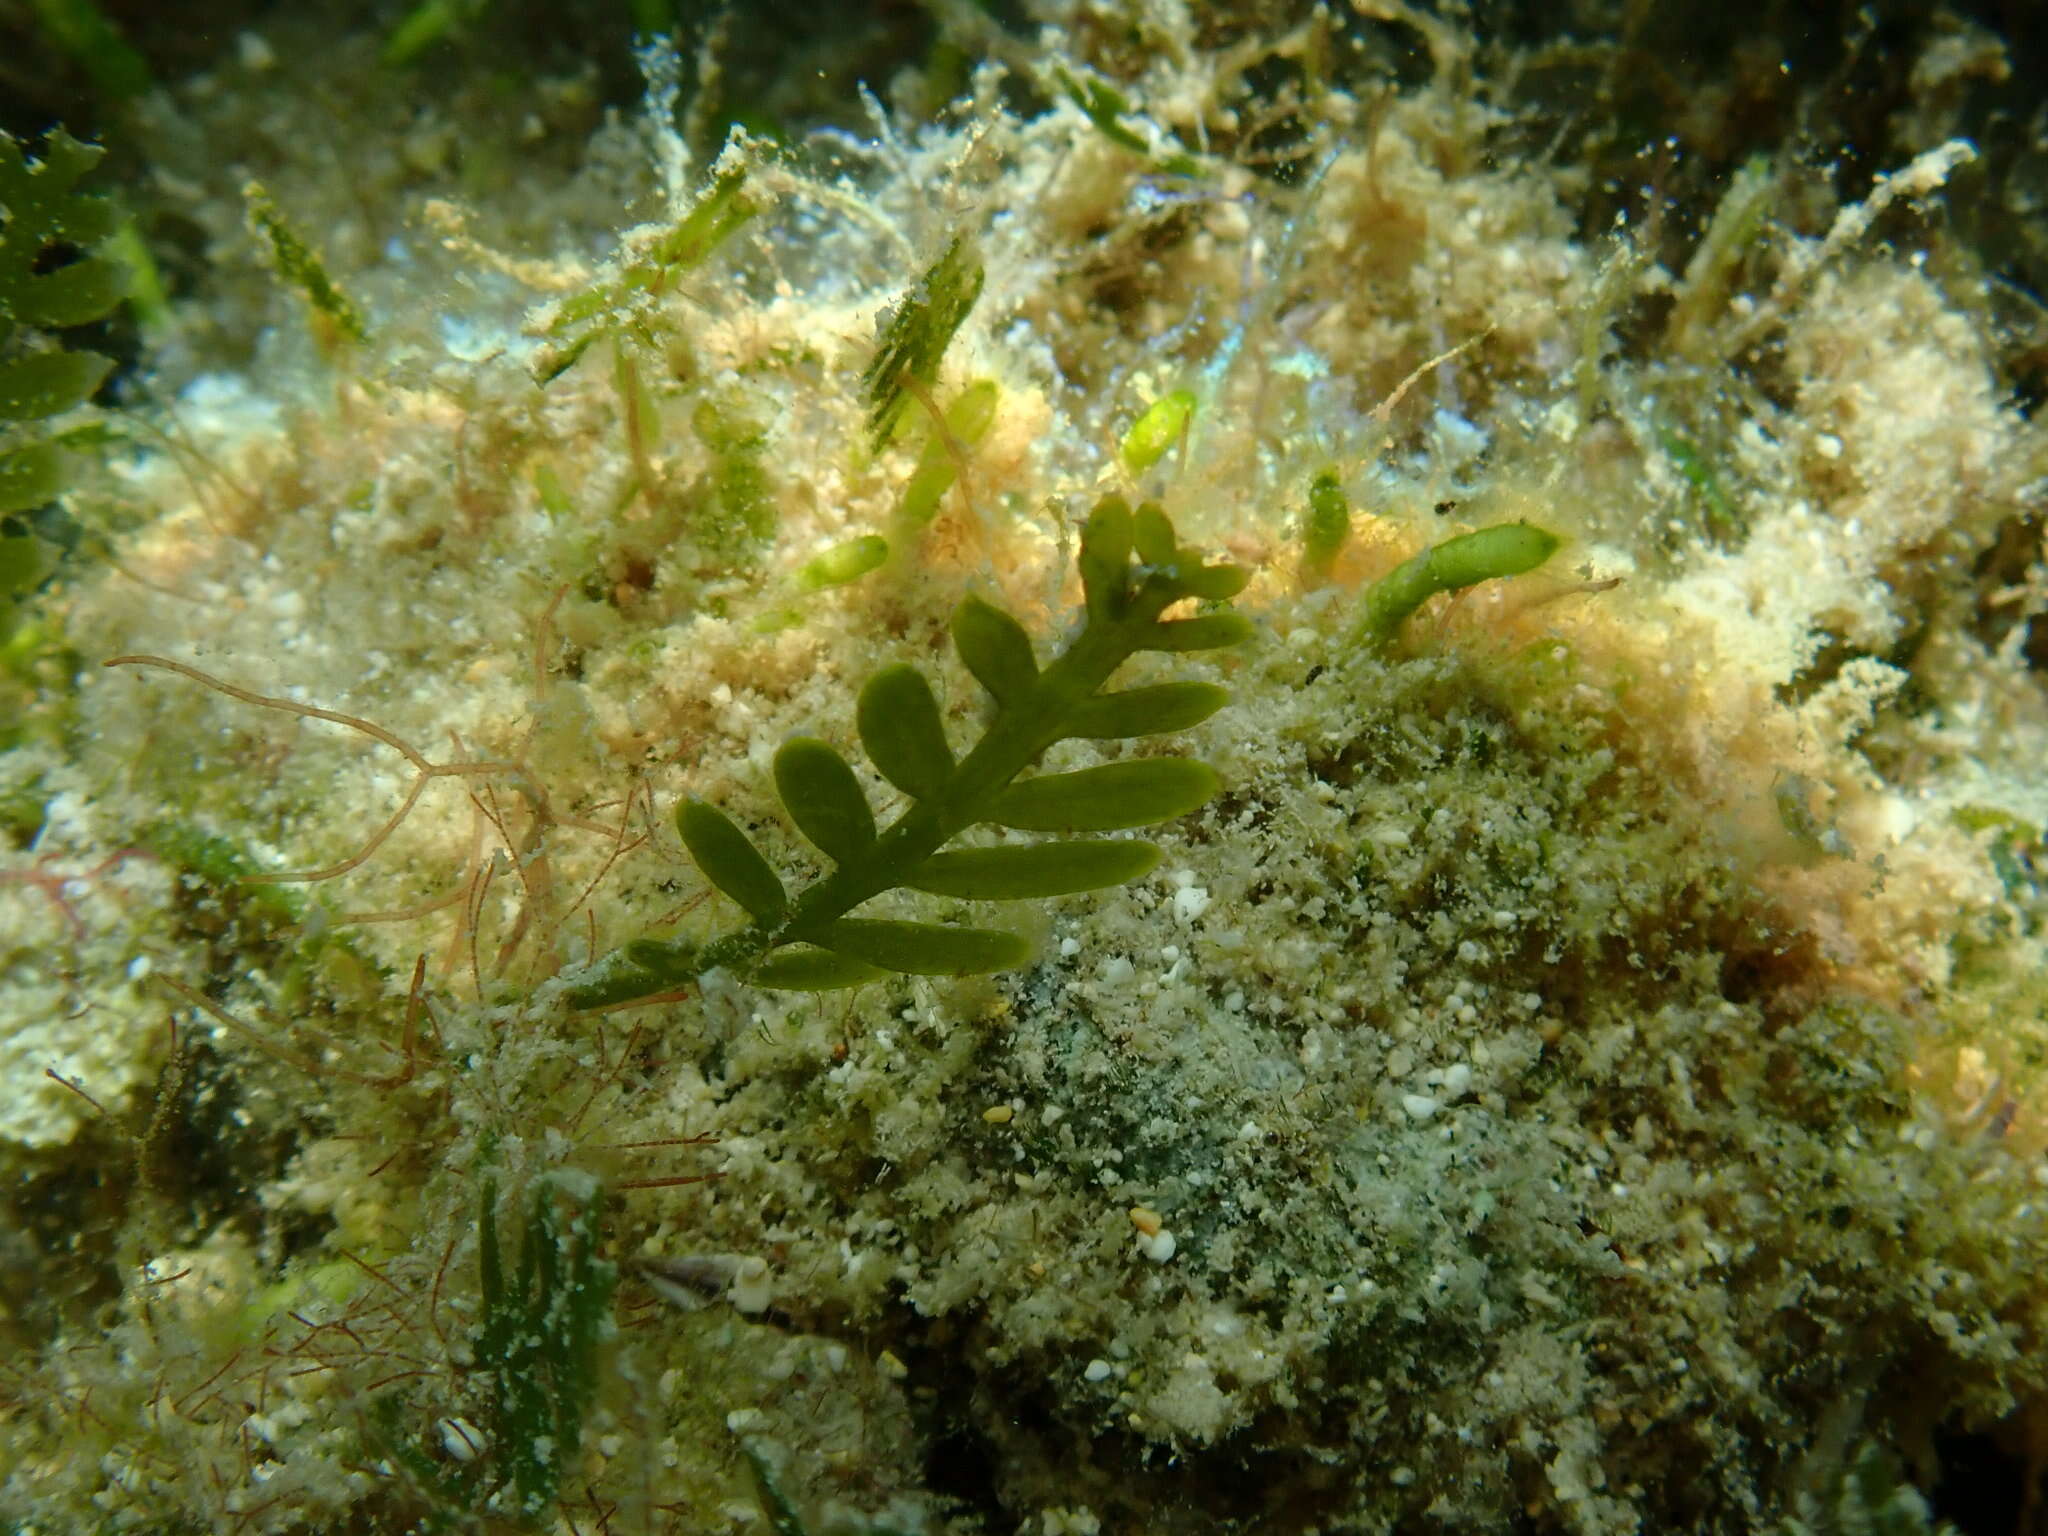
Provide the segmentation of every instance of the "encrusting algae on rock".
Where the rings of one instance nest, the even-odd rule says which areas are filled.
[[[1791,158],[1741,168],[1672,256],[1661,225],[1589,242],[1574,215],[1584,170],[1517,146],[1518,102],[1454,25],[1392,5],[1219,31],[1173,6],[1058,4],[1040,44],[954,17],[959,46],[989,54],[942,110],[876,103],[862,132],[694,148],[676,131],[675,59],[649,53],[649,107],[600,127],[585,165],[462,197],[422,150],[372,149],[346,189],[291,165],[184,167],[194,131],[253,131],[218,77],[161,97],[168,190],[226,250],[205,325],[265,335],[234,370],[195,328],[165,335],[150,396],[64,493],[82,544],[11,622],[0,905],[10,1366],[0,1500],[20,1530],[1731,1531],[1845,1530],[1859,1499],[1925,1525],[1946,1436],[1997,1435],[2035,1519],[2048,1403],[2048,1099],[2043,887],[2042,429],[2019,409],[1960,242],[1925,221],[1977,155],[1942,118],[1852,196]],[[1045,685],[1044,742],[973,779],[1018,703],[1143,592],[1208,642],[1125,648],[1105,694]],[[249,241],[240,190],[256,170],[267,214],[360,314],[345,345]],[[271,42],[263,110],[293,123],[320,52]],[[864,858],[880,860],[858,913],[804,903]],[[889,840],[931,804],[950,841]],[[1116,782],[1122,810],[1050,802]],[[1427,67],[1381,68],[1397,34]]]

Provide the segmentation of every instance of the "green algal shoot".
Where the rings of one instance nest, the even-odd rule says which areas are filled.
[[[878,535],[864,535],[829,547],[799,568],[793,583],[801,591],[809,593],[848,584],[877,569],[886,561],[889,551],[888,541]]]
[[[262,240],[275,273],[288,285],[298,290],[310,309],[311,324],[322,351],[331,357],[344,342],[363,342],[368,330],[360,311],[333,280],[317,250],[287,222],[266,189],[253,179],[244,185],[243,192],[250,228]]]
[[[1545,563],[1560,545],[1557,536],[1527,522],[1515,522],[1448,539],[1411,558],[1374,584],[1365,595],[1353,639],[1372,650],[1389,644],[1403,622],[1428,598],[1488,580],[1528,573]]]
[[[1708,226],[1686,267],[1666,323],[1665,337],[1676,352],[1695,361],[1716,360],[1715,328],[1725,315],[1743,265],[1753,257],[1763,225],[1783,186],[1769,158],[1759,155],[1749,160],[1733,174]]]
[[[615,338],[613,350],[613,381],[619,401],[629,463],[633,466],[634,484],[638,494],[653,502],[660,487],[660,478],[652,456],[660,444],[661,422],[658,410],[642,379],[634,357],[622,339]]]
[[[380,53],[380,60],[388,68],[402,68],[412,63],[430,48],[453,35],[463,23],[481,13],[488,0],[424,0],[405,14],[387,37]]]
[[[763,204],[746,192],[746,168],[734,167],[719,173],[704,194],[679,221],[634,258],[622,261],[610,274],[566,298],[544,313],[539,329],[558,344],[545,350],[534,364],[537,381],[546,384],[570,367],[595,341],[627,324],[637,302],[666,293],[678,279],[702,266],[732,235],[760,213]]]
[[[982,380],[968,385],[946,408],[940,420],[933,423],[932,430],[899,503],[892,534],[898,553],[904,553],[936,515],[943,498],[958,480],[965,457],[983,439],[995,419],[1000,390],[992,381]]]
[[[1702,514],[1698,531],[1708,543],[1724,548],[1732,547],[1745,531],[1742,518],[1721,483],[1707,454],[1691,441],[1674,431],[1658,428],[1654,433],[1657,444],[1672,465],[1698,495]]]
[[[1310,485],[1307,508],[1302,524],[1301,580],[1305,587],[1318,586],[1328,581],[1337,560],[1349,539],[1351,528],[1351,509],[1335,468],[1326,468],[1314,477]]]
[[[542,508],[551,519],[565,520],[573,517],[575,510],[573,501],[552,465],[544,462],[535,467],[533,474],[534,486]]]
[[[571,995],[578,1007],[604,1006],[679,988],[717,967],[769,988],[822,989],[857,985],[889,974],[964,975],[1018,967],[1030,958],[1026,940],[1010,931],[957,924],[850,916],[871,898],[901,887],[962,901],[1039,899],[1122,884],[1150,872],[1161,854],[1149,841],[1067,836],[1041,843],[947,848],[977,825],[1062,834],[1118,832],[1179,817],[1206,802],[1220,785],[1208,765],[1176,756],[1131,759],[1068,772],[1024,774],[1061,739],[1125,739],[1190,728],[1228,702],[1224,689],[1201,681],[1164,682],[1117,692],[1102,691],[1123,663],[1140,651],[1186,652],[1234,645],[1250,633],[1247,620],[1226,610],[1167,620],[1164,612],[1185,600],[1221,604],[1241,590],[1249,574],[1233,565],[1207,565],[1179,542],[1162,510],[1110,498],[1098,505],[1083,533],[1079,562],[1088,615],[1083,629],[1057,658],[1041,668],[1027,633],[1013,617],[976,596],[961,602],[950,624],[955,648],[992,703],[992,716],[975,747],[956,757],[929,682],[910,664],[888,666],[868,680],[856,704],[857,731],[875,769],[911,803],[882,829],[846,757],[823,740],[802,736],[786,742],[773,759],[776,788],[790,819],[835,867],[795,896],[737,823],[704,800],[686,799],[675,814],[681,839],[706,879],[743,912],[745,924],[705,944],[643,939],[629,945]]]
[[[736,388],[717,392],[699,401],[692,413],[691,426],[712,460],[699,511],[691,530],[698,543],[707,551],[734,560],[750,558],[775,531],[778,513],[767,460],[769,425],[763,404]]]
[[[1062,89],[1105,139],[1143,158],[1162,174],[1192,178],[1200,173],[1199,163],[1183,150],[1156,151],[1149,139],[1121,121],[1134,110],[1126,97],[1112,85],[1095,77],[1083,81],[1064,68],[1055,72]],[[1172,141],[1162,133],[1160,138]]]
[[[1193,391],[1178,389],[1164,395],[1141,413],[1123,437],[1119,452],[1122,463],[1134,475],[1148,470],[1184,439],[1197,405]]]
[[[981,293],[986,275],[979,257],[964,237],[956,235],[929,269],[882,317],[876,351],[862,378],[872,445],[877,452],[890,440],[909,398],[931,399],[943,355]]]
[[[868,534],[834,544],[800,565],[788,584],[796,593],[806,596],[853,583],[882,567],[889,559],[891,547],[888,540],[879,535]],[[751,626],[755,633],[767,634],[790,628],[804,621],[804,609],[796,603],[783,603],[757,615]]]

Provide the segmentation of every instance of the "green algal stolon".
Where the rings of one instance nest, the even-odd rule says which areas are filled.
[[[682,840],[706,879],[747,914],[747,924],[702,945],[646,938],[607,958],[571,996],[577,1007],[606,1006],[676,989],[719,967],[766,988],[823,989],[857,985],[889,974],[966,975],[1017,967],[1030,959],[1026,940],[1002,928],[851,916],[869,899],[899,887],[967,900],[1038,899],[1123,884],[1150,872],[1161,854],[1149,841],[1066,835],[1035,843],[948,849],[962,833],[981,825],[1058,834],[1108,833],[1163,822],[1203,805],[1220,786],[1212,768],[1184,757],[1146,757],[1067,772],[1025,774],[1059,740],[1136,738],[1194,726],[1228,702],[1225,689],[1185,680],[1104,693],[1111,676],[1138,651],[1187,652],[1235,645],[1251,632],[1247,619],[1227,610],[1163,619],[1177,602],[1223,603],[1243,589],[1249,573],[1233,564],[1209,565],[1179,542],[1162,511],[1111,497],[1099,504],[1084,527],[1079,562],[1086,603],[1086,625],[1059,656],[1041,669],[1026,631],[1008,614],[976,596],[964,599],[951,618],[953,644],[994,705],[986,730],[966,756],[955,757],[929,683],[912,665],[887,666],[859,694],[855,723],[871,763],[910,803],[881,829],[847,759],[823,740],[800,736],[785,743],[774,758],[775,785],[793,824],[834,864],[832,870],[794,896],[738,824],[709,803],[687,798],[675,813]]]

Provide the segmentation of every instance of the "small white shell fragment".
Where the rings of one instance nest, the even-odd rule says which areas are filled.
[[[1406,1114],[1413,1120],[1419,1123],[1428,1121],[1438,1112],[1440,1105],[1436,1099],[1423,1095],[1410,1093],[1402,1096],[1401,1105]]]
[[[1162,1265],[1172,1260],[1177,1251],[1177,1239],[1170,1230],[1163,1228],[1149,1235],[1141,1234],[1137,1241],[1137,1246],[1144,1257],[1153,1263]]]
[[[1176,890],[1172,898],[1173,915],[1182,923],[1190,923],[1202,916],[1211,905],[1211,895],[1204,886],[1190,885]]]
[[[732,1306],[743,1312],[757,1314],[765,1311],[769,1305],[773,1290],[768,1262],[759,1256],[750,1256],[740,1261],[736,1268],[728,1293]]]
[[[448,1417],[437,1421],[443,1448],[452,1459],[465,1464],[472,1462],[489,1447],[489,1437],[480,1429],[462,1417]]]
[[[1090,1360],[1086,1365],[1082,1373],[1086,1382],[1097,1383],[1106,1380],[1112,1373],[1112,1368],[1108,1362],[1098,1357]]]

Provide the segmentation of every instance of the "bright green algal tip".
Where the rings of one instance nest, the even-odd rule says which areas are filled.
[[[1127,469],[1135,475],[1151,468],[1184,437],[1197,405],[1196,396],[1190,390],[1180,389],[1164,395],[1141,414],[1126,433],[1120,446],[1120,456]]]
[[[1368,589],[1354,634],[1358,642],[1376,650],[1388,644],[1404,621],[1429,597],[1497,578],[1525,574],[1544,564],[1559,547],[1559,537],[1533,524],[1519,522],[1499,525],[1443,541],[1402,564]]]

